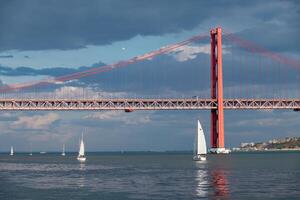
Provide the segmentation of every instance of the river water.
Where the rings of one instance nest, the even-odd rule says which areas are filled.
[[[233,153],[229,155],[208,155],[206,162],[192,162],[192,155],[187,153],[88,153],[86,163],[80,164],[76,159],[76,154],[68,154],[64,158],[57,153],[37,154],[30,156],[26,154],[18,154],[12,157],[5,154],[0,154],[0,199],[26,200],[61,199],[102,199],[107,200],[146,199],[156,200],[163,199],[234,199],[300,199],[300,152],[260,152],[255,153]]]

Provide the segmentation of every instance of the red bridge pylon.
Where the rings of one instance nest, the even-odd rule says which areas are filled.
[[[210,134],[211,142],[211,147],[210,151],[213,153],[229,153],[229,150],[225,150],[224,139],[224,119],[223,96],[223,86],[222,63],[222,29],[219,27],[210,31],[211,41],[211,98],[216,99],[217,103],[217,109],[211,109],[211,136]]]

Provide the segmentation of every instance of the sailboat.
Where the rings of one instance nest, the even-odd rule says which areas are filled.
[[[193,158],[196,161],[205,161],[206,159],[207,150],[205,138],[204,134],[200,121],[198,120],[196,135],[195,140],[195,154]]]
[[[77,160],[81,162],[85,162],[86,161],[85,152],[83,138],[83,133],[82,135],[80,143],[80,147],[79,152],[77,159]]]
[[[10,153],[11,157],[12,156],[14,155],[14,151],[13,146],[11,146]]]
[[[29,155],[32,156],[33,155],[32,152],[32,144],[30,144],[30,151]]]
[[[65,144],[63,144],[63,150],[61,155],[63,156],[67,155],[65,153]]]

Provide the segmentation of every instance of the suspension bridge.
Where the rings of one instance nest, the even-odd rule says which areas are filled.
[[[222,29],[219,27],[210,31],[210,35],[205,34],[192,37],[186,40],[172,45],[166,46],[154,51],[123,61],[112,64],[92,68],[62,76],[47,78],[41,80],[0,86],[0,110],[5,111],[13,110],[18,111],[30,110],[34,111],[41,110],[123,110],[127,112],[138,110],[211,110],[211,148],[217,152],[221,152],[225,148],[224,139],[224,109],[253,109],[257,110],[264,109],[288,109],[300,112],[300,63],[283,55],[273,53],[253,43],[243,39],[231,33],[222,33]],[[197,42],[201,45],[205,45],[200,41],[210,39],[209,46],[209,60],[210,66],[205,66],[209,71],[210,80],[208,96],[200,92],[196,96],[180,98],[176,97],[154,98],[137,98],[117,96],[108,98],[97,94],[87,95],[83,91],[81,96],[74,96],[70,97],[72,91],[69,92],[69,96],[56,94],[52,96],[48,93],[38,92],[38,89],[65,84],[76,80],[93,76],[100,76],[100,74],[123,69],[129,65],[138,64],[143,61],[148,61],[160,55],[167,54],[173,54],[184,49],[188,45]],[[227,43],[223,44],[223,37]],[[226,61],[225,68],[223,64],[224,60]],[[35,95],[30,97],[33,91]],[[236,81],[231,83],[231,79]]]

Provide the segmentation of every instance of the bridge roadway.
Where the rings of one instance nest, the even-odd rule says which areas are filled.
[[[124,110],[128,112],[135,110],[194,110],[217,109],[217,103],[216,99],[184,98],[179,99],[0,99],[0,110],[4,111],[11,110]],[[224,99],[223,104],[225,109],[292,109],[296,111],[300,111],[300,98],[298,99]]]

